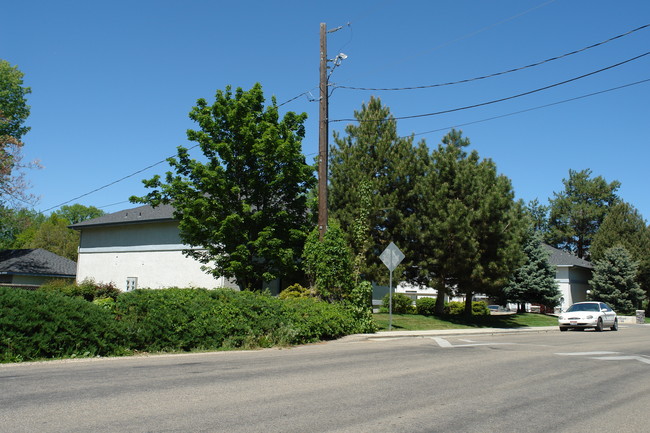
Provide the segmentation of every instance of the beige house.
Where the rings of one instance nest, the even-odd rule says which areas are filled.
[[[184,255],[182,251],[190,248],[180,240],[177,220],[173,216],[173,206],[161,205],[155,208],[146,205],[130,209],[124,210],[75,224],[70,227],[80,232],[80,242],[77,266],[77,282],[89,278],[101,283],[111,283],[121,290],[128,291],[138,288],[199,287],[206,288],[230,287],[236,288],[235,284],[224,277],[216,278],[202,270],[202,264],[195,260]]]

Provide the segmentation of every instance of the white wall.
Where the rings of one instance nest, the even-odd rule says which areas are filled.
[[[127,278],[137,278],[137,288],[196,287],[210,288],[225,287],[237,288],[233,283],[222,277],[218,279],[200,269],[201,263],[185,256],[182,252],[187,247],[180,242],[176,221],[158,223],[84,228],[82,232],[77,265],[77,282],[89,279],[104,283],[111,283],[121,290],[127,290]]]

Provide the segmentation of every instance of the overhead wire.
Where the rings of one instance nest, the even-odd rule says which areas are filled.
[[[523,70],[568,57],[605,44],[620,38],[627,36],[636,32],[650,27],[650,23],[639,27],[597,43],[557,56],[523,66],[482,76],[449,82],[417,86],[399,87],[383,88],[361,87],[348,86],[332,84],[332,87],[349,90],[372,91],[394,91],[415,90],[447,86],[471,82],[499,76]]]
[[[585,78],[617,67],[639,59],[650,54],[650,51],[604,68],[566,80],[539,88],[514,95],[480,103],[434,112],[412,115],[396,117],[391,118],[390,120],[400,120],[427,117],[471,109],[489,105],[514,99],[536,93],[556,87]],[[345,118],[330,120],[331,123],[340,122],[381,122],[387,119],[367,119]]]
[[[648,82],[650,82],[650,78],[646,79],[595,92],[559,101],[509,113],[469,122],[462,123],[442,128],[416,133],[399,138],[407,138],[413,136],[425,135],[436,132],[445,131],[450,129],[494,120],[511,116],[544,108],[578,100],[614,91]]]

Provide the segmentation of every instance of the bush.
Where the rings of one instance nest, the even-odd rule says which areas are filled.
[[[97,283],[90,279],[86,279],[80,283],[72,283],[66,280],[52,280],[42,286],[37,290],[51,292],[58,292],[66,296],[82,298],[91,302],[96,299],[109,298],[116,300],[121,291],[115,287],[112,283]]]
[[[307,298],[312,297],[316,294],[312,290],[304,287],[296,283],[286,288],[280,292],[278,297],[281,299],[298,298]]]
[[[445,304],[444,313],[448,315],[463,315],[465,311],[465,302],[452,301]],[[472,303],[472,315],[490,315],[489,309],[487,305],[484,301],[476,301]]]
[[[423,297],[416,300],[416,310],[417,314],[421,315],[430,316],[435,314],[435,310],[436,298],[427,297]]]
[[[413,302],[411,298],[404,294],[400,293],[393,293],[392,299],[393,303],[393,307],[392,312],[396,314],[411,314],[415,311],[413,307]],[[382,305],[387,311],[390,306],[390,295],[388,294],[383,297]]]
[[[98,356],[118,355],[126,352],[123,335],[121,328],[110,312],[83,300],[63,295],[55,291],[30,291],[8,288],[0,288],[0,362],[13,362],[49,358],[83,356]]]

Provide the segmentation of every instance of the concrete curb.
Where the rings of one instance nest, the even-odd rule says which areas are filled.
[[[345,342],[384,339],[406,338],[413,337],[453,336],[464,335],[464,336],[475,335],[491,335],[521,333],[536,333],[559,332],[559,327],[555,326],[547,326],[543,327],[502,328],[484,328],[433,330],[411,331],[382,331],[372,334],[356,334],[343,337],[337,341]]]

